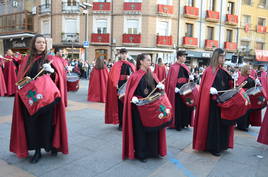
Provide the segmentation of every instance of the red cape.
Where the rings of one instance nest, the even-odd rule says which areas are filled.
[[[155,67],[154,72],[160,81],[164,80],[166,77],[166,71],[167,73],[166,66],[165,65],[159,66],[161,65],[155,64]]]
[[[1,64],[0,66],[0,96],[4,96],[7,92],[6,87],[4,76],[3,74]]]
[[[24,158],[28,156],[28,152],[26,136],[25,132],[24,119],[21,112],[21,105],[23,104],[20,100],[17,91],[16,91],[14,103],[12,122],[11,130],[10,145],[10,151],[16,153],[17,157]],[[54,112],[53,123],[55,128],[52,143],[53,147],[57,148],[58,151],[68,155],[68,141],[67,134],[66,117],[64,101],[62,98],[61,101],[57,104]],[[64,94],[64,85],[61,71],[60,67],[60,63],[56,60],[54,60],[53,56],[48,56],[48,60],[53,60],[52,64],[55,70],[55,81],[54,81],[56,85],[59,89],[61,94]],[[27,63],[28,58],[25,58],[22,63],[22,64],[18,73],[18,79],[21,80],[25,75],[29,67],[25,72],[24,69]]]
[[[64,59],[58,56],[54,56],[54,60],[58,60],[57,62],[61,71],[64,82],[64,90],[63,94],[64,93],[62,97],[64,100],[64,101],[66,108],[68,104],[68,100],[67,87],[67,77],[66,73],[67,74],[65,69],[65,65],[63,61]]]
[[[106,101],[107,84],[108,76],[108,70],[106,66],[104,69],[99,69],[93,68],[92,72],[90,74],[90,80],[88,90],[88,101],[98,102],[102,102],[105,103]]]
[[[16,88],[15,83],[17,82],[16,67],[14,63],[12,62],[14,61],[6,61],[5,64],[3,72],[4,72],[5,81],[7,90],[7,95],[10,96],[14,94],[15,94],[16,90]],[[13,57],[9,56],[4,56],[7,58],[14,60],[17,60]]]
[[[123,138],[122,151],[122,159],[127,159],[125,158],[134,159],[135,157],[133,129],[132,120],[132,116],[131,101],[135,91],[141,79],[146,72],[140,69],[131,75],[129,79],[127,84],[125,97],[124,102],[123,123],[123,129],[122,134]],[[160,130],[159,137],[159,144],[160,148],[159,149],[159,154],[164,157],[167,153],[166,138],[166,129],[164,128]],[[156,76],[152,73],[152,74],[154,78],[157,83],[159,82]]]
[[[175,113],[175,88],[178,81],[178,74],[181,66],[186,69],[187,72],[190,73],[190,71],[188,67],[184,64],[180,64],[176,62],[172,65],[171,66],[168,73],[167,77],[165,81],[165,90],[168,97],[172,106],[172,114],[174,117]],[[171,123],[170,127],[175,128],[175,120],[173,117],[172,125]]]
[[[266,110],[263,121],[261,125],[261,126],[258,137],[257,142],[268,145],[268,110]]]
[[[258,111],[254,111],[250,112],[250,114],[249,121],[250,125],[255,126],[260,126],[261,124],[261,110],[256,110]],[[240,75],[237,81],[237,84],[236,85],[238,86],[244,82],[248,77],[253,78],[251,79],[255,80],[251,75],[247,76],[244,76]]]
[[[194,129],[193,136],[193,149],[198,150],[202,150],[202,151],[206,150],[206,146],[208,125],[209,114],[210,100],[210,89],[213,84],[216,75],[219,69],[219,66],[214,73],[212,70],[212,68],[210,65],[204,72],[202,78],[202,80],[200,86],[200,92],[198,104],[197,109],[195,115]],[[233,148],[233,140],[234,130],[233,125],[230,129],[229,144],[229,148]]]
[[[123,63],[128,64],[131,68],[134,73],[135,69],[135,66],[131,63],[125,60],[120,60],[114,64],[108,76],[107,91],[106,101],[105,110],[105,124],[117,124],[119,123],[118,110],[118,101],[117,88],[119,80],[121,69],[121,67]]]

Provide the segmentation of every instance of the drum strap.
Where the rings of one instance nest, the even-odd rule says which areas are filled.
[[[188,79],[186,78],[178,78],[177,83],[182,84],[183,83],[187,83],[188,81]]]

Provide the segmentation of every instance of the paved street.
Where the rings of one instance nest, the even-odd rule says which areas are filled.
[[[13,101],[13,97],[0,97],[0,177],[31,177],[35,176],[42,177],[132,177],[178,177],[182,176],[195,177],[268,177],[268,146],[263,145],[256,142],[259,128],[250,128],[248,132],[235,131],[235,145],[234,149],[226,151],[221,157],[215,157],[207,153],[201,152],[196,152],[192,150],[192,128],[187,129],[180,132],[171,129],[167,129],[168,156],[161,159],[149,159],[146,163],[142,163],[136,160],[128,160],[122,161],[121,156],[121,132],[117,131],[117,126],[109,125],[104,125],[104,104],[88,102],[86,101],[87,95],[88,81],[80,80],[80,90],[77,92],[69,93],[69,105],[67,109],[67,116],[69,139],[69,155],[64,155],[60,154],[55,158],[43,151],[43,156],[39,163],[35,164],[30,164],[28,159],[19,159],[13,154],[9,152],[9,141]]]

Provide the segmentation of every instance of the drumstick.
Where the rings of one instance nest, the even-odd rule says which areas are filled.
[[[40,73],[36,73],[38,74],[31,80],[35,80],[44,70],[44,68],[43,68],[38,72]],[[50,64],[54,61],[52,59],[48,64]]]
[[[218,93],[228,92],[229,91],[233,90],[240,89],[247,84],[247,81],[244,81],[241,85],[236,88],[226,90],[218,91]]]
[[[156,87],[149,93],[150,94],[146,97],[142,99],[147,99],[148,98],[156,91],[157,87]],[[164,82],[165,80],[164,78],[160,83]]]

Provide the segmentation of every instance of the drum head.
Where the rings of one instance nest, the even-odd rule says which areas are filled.
[[[192,91],[195,86],[196,88],[196,84],[194,82],[190,82],[185,84],[180,88],[180,91],[181,95],[187,95],[185,94],[190,92],[189,91],[191,92]]]
[[[255,95],[261,92],[262,91],[262,87],[253,87],[249,89],[245,92],[249,95]]]
[[[158,92],[156,93],[155,93],[147,99],[140,99],[138,103],[135,104],[138,106],[140,106],[148,104],[160,98],[163,94],[163,93]]]
[[[125,82],[118,90],[118,95],[121,96],[119,95],[124,95],[126,91],[127,82]]]
[[[77,73],[71,72],[72,73],[68,73],[67,76],[67,81],[70,82],[74,82],[79,80],[79,75]]]
[[[217,98],[217,102],[219,103],[223,103],[228,100],[232,98],[234,95],[238,93],[238,91],[236,90],[230,90],[232,91],[228,91],[224,93]]]

